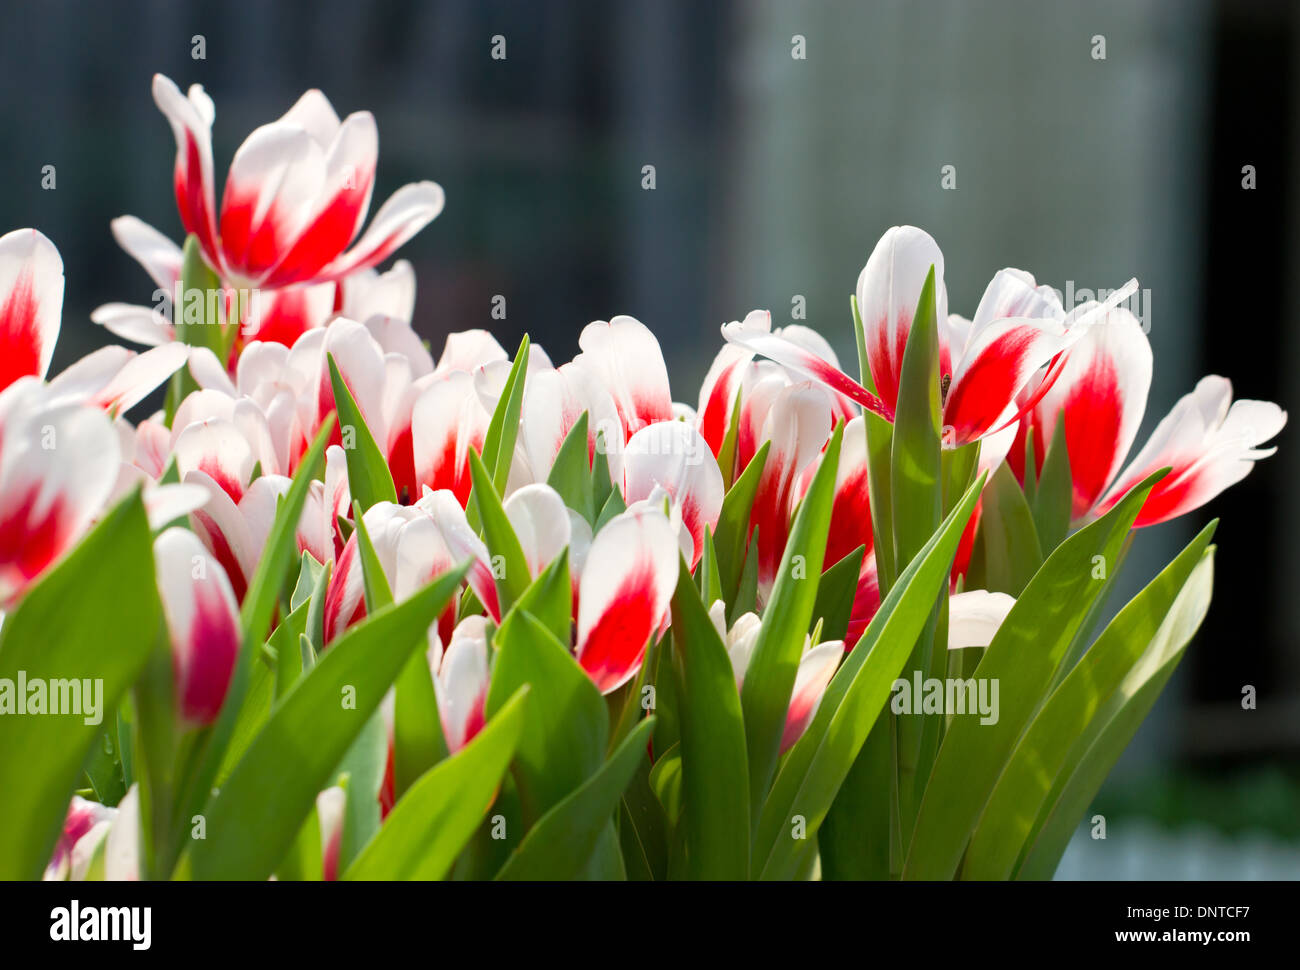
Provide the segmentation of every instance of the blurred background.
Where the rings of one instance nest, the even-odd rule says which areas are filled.
[[[677,399],[694,404],[723,322],[769,307],[779,326],[798,304],[848,363],[856,359],[847,300],[880,233],[898,222],[923,226],[944,248],[951,310],[970,315],[995,270],[1016,265],[1060,289],[1111,287],[1140,278],[1156,371],[1141,439],[1204,372],[1229,376],[1239,396],[1275,400],[1300,415],[1300,309],[1278,289],[1295,274],[1300,243],[1300,123],[1300,4],[1254,0],[871,0],[620,0],[398,0],[287,2],[123,0],[113,3],[7,3],[0,40],[0,230],[36,225],[61,248],[69,288],[54,372],[106,340],[87,316],[101,302],[149,302],[153,283],[111,240],[109,219],[128,212],[181,239],[170,184],[174,142],[148,91],[153,72],[205,86],[217,105],[213,147],[219,188],[232,153],[252,128],[280,116],[306,88],[321,87],[341,114],[369,108],[379,123],[381,153],[373,208],[404,182],[431,177],[447,190],[446,212],[402,250],[419,277],[416,325],[437,352],[447,331],[487,326],[509,350],[526,330],[558,361],[573,355],[581,326],[622,312],[638,317],[660,336]],[[1288,428],[1278,454],[1205,510],[1140,534],[1112,607],[1142,585],[1208,518],[1221,515],[1215,605],[1176,678],[1096,802],[1108,838],[1077,837],[1058,878],[1300,878],[1300,507],[1286,483],[1300,480],[1300,447]],[[506,320],[489,316],[495,295],[506,297]],[[1255,709],[1242,709],[1244,688],[1257,691]]]

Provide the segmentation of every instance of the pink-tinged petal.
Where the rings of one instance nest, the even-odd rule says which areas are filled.
[[[1087,514],[1101,497],[1133,443],[1144,414],[1152,376],[1152,350],[1136,316],[1120,308],[1106,318],[1087,327],[1084,336],[1068,350],[1059,376],[1034,409],[1034,443],[1036,459],[1050,447],[1059,414],[1064,411],[1064,428],[1073,484],[1073,517],[1080,518]]]
[[[662,488],[679,508],[683,523],[691,538],[692,552],[689,561],[693,569],[703,553],[706,529],[716,528],[725,491],[721,471],[705,438],[692,426],[680,421],[668,421],[650,425],[636,432],[627,443],[624,456],[625,500],[630,504],[650,497],[656,488]]]
[[[327,881],[335,881],[338,876],[338,866],[346,805],[346,794],[343,788],[335,785],[317,794],[316,803],[320,834],[322,861],[322,880]]]
[[[886,231],[873,250],[857,281],[856,298],[863,325],[868,362],[876,389],[890,416],[896,405],[903,355],[914,314],[927,276],[932,265],[935,271],[937,320],[948,318],[943,255],[934,239],[922,230],[911,226],[896,226]]]
[[[454,753],[464,747],[483,728],[486,695],[489,683],[488,648],[484,617],[469,617],[458,625],[444,654],[435,681],[438,698],[439,714],[449,751]]]
[[[824,562],[828,568],[864,544],[868,556],[872,552],[873,540],[865,423],[863,417],[856,417],[846,425],[843,435],[832,508],[832,513]],[[801,495],[810,483],[810,476],[805,475],[800,490]],[[816,467],[810,463],[805,469],[805,473]]]
[[[758,529],[759,562],[758,567],[760,590],[771,589],[789,534],[791,512],[796,495],[795,484],[800,472],[816,458],[831,432],[832,399],[824,388],[805,382],[784,388],[776,395],[765,419],[764,436],[771,444],[750,516],[750,531]]]
[[[64,283],[62,259],[52,242],[35,229],[19,229],[0,237],[0,391],[22,376],[44,377],[48,369],[60,328]]]
[[[323,637],[327,646],[331,643],[349,627],[365,616],[364,589],[355,532],[347,541],[332,572],[325,600]]]
[[[722,333],[724,339],[749,351],[767,357],[800,376],[818,382],[832,391],[889,420],[893,421],[893,406],[864,388],[836,366],[799,342],[780,334],[775,334],[749,326],[747,322],[723,324]]]
[[[470,450],[481,451],[491,417],[478,398],[472,375],[463,371],[451,371],[438,377],[418,398],[412,412],[412,445],[416,482],[435,491],[449,489],[463,506],[468,500],[471,489],[468,454]]]
[[[509,356],[492,335],[486,330],[476,329],[466,331],[449,333],[434,372],[440,374],[455,371],[473,372],[491,362],[508,360]]]
[[[278,286],[320,278],[335,279],[334,275],[321,273],[356,236],[368,210],[373,187],[378,148],[378,137],[373,117],[368,111],[351,114],[338,128],[325,156],[326,173],[323,185],[318,190],[314,213],[268,279],[269,285]]]
[[[34,378],[24,378],[0,393],[0,603],[9,604],[79,539],[101,513],[118,479],[122,454],[119,438],[107,416],[97,409],[74,405],[49,406],[47,391]]]
[[[442,187],[428,180],[403,186],[383,204],[359,241],[349,250],[323,269],[318,275],[320,279],[337,279],[345,277],[359,270],[372,267],[383,261],[440,214],[444,206],[445,198]]]
[[[232,422],[218,417],[191,423],[177,435],[173,447],[179,477],[184,481],[193,470],[204,473],[236,503],[241,499],[250,481],[256,458],[246,439]]]
[[[822,643],[805,653],[799,663],[782,736],[780,751],[784,753],[801,737],[815,715],[827,686],[834,675],[845,652],[844,641],[835,640]]]
[[[973,590],[951,595],[949,601],[948,646],[949,650],[973,647],[987,647],[1015,603],[1015,599],[1006,593],[983,590]]]
[[[113,220],[110,225],[113,236],[123,250],[144,268],[159,289],[172,296],[176,282],[180,276],[183,256],[181,248],[156,229],[133,216],[123,216]]]
[[[1115,482],[1095,512],[1104,513],[1145,477],[1164,466],[1173,469],[1154,486],[1135,522],[1136,527],[1158,524],[1198,508],[1246,476],[1259,459],[1270,456],[1276,449],[1259,447],[1282,431],[1288,414],[1272,402],[1245,400],[1231,401],[1231,384],[1224,378],[1213,375],[1201,379],[1194,391],[1183,397],[1157,426],[1150,439]]]
[[[617,316],[609,321],[595,321],[584,328],[578,340],[583,352],[579,358],[590,373],[612,395],[624,432],[624,442],[639,428],[661,421],[672,420],[672,401],[666,368],[658,342],[649,329],[630,316]]]
[[[861,565],[845,639],[846,649],[852,649],[857,643],[880,607],[880,596],[877,566],[874,553],[869,553]]]
[[[111,882],[124,881],[136,881],[140,880],[141,856],[141,821],[139,807],[139,783],[130,787],[117,806],[117,813],[106,836],[104,859],[104,879]]]
[[[448,490],[431,490],[426,487],[421,499],[416,503],[416,508],[426,513],[432,518],[453,558],[454,563],[471,561],[467,582],[492,619],[500,622],[501,614],[491,562],[486,546],[469,524],[464,509],[457,496]]]
[[[68,878],[71,858],[74,846],[100,824],[110,822],[116,815],[116,809],[73,795],[62,830],[44,874],[43,879],[59,881]]]
[[[531,575],[536,578],[568,545],[571,537],[571,527],[567,507],[557,491],[548,485],[539,483],[522,486],[504,501],[504,510],[522,547]]]
[[[662,513],[652,510],[625,513],[610,521],[593,539],[582,573],[577,617],[577,660],[603,693],[610,693],[634,676],[641,663],[650,638],[657,630],[668,607],[677,580],[679,553],[673,527]]]
[[[165,471],[170,457],[171,432],[160,418],[149,418],[143,420],[136,426],[134,435],[132,461],[154,480],[161,478]]]
[[[325,154],[302,128],[277,122],[255,129],[235,154],[228,174],[222,202],[220,221],[222,254],[231,273],[256,285],[277,285],[268,278],[289,252],[313,214],[313,206],[324,189],[326,178]]]
[[[382,274],[373,269],[360,270],[338,281],[337,285],[340,291],[338,309],[342,316],[363,321],[375,316],[407,321],[412,319],[415,305],[416,283],[414,269],[408,260],[398,260]],[[420,343],[425,357],[430,356]],[[386,350],[392,348],[381,340]]]
[[[334,286],[329,283],[289,287],[279,289],[258,289],[251,292],[249,305],[241,322],[241,335],[245,342],[258,341],[271,341],[291,347],[305,331],[325,326],[333,310]]]
[[[212,105],[200,85],[191,86],[188,97],[184,96],[171,80],[159,74],[153,77],[152,91],[155,102],[170,123],[177,145],[173,181],[175,195],[182,223],[186,231],[196,234],[207,258],[219,270],[223,268],[216,240],[216,214],[211,141]]]
[[[220,712],[235,666],[240,642],[238,604],[224,569],[191,531],[174,527],[163,532],[154,542],[157,578],[171,643],[176,689],[176,708],[181,720],[193,725],[209,725]]]
[[[1001,430],[1020,415],[1017,397],[1040,369],[1079,338],[1081,331],[1066,331],[1059,322],[1037,319],[1005,318],[993,321],[971,337],[961,361],[957,364],[944,404],[943,418],[945,447],[957,447],[978,440],[985,435]]]
[[[124,340],[148,346],[157,346],[175,340],[174,329],[169,318],[157,308],[119,303],[108,303],[95,308],[91,313],[91,321]]]
[[[190,525],[225,571],[239,600],[243,599],[256,563],[253,538],[248,522],[228,493],[204,472],[195,470],[184,475],[183,484],[201,486],[209,493],[207,502],[190,514]]]

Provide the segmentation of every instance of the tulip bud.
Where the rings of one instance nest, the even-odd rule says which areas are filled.
[[[154,543],[157,578],[172,649],[176,707],[180,719],[193,727],[210,724],[219,714],[234,671],[240,643],[238,608],[231,584],[223,568],[192,532],[174,527],[161,534]]]

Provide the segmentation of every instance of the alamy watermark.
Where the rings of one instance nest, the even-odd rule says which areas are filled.
[[[82,716],[86,725],[95,726],[101,723],[103,715],[103,680],[99,678],[28,678],[26,670],[18,670],[16,679],[0,678],[0,715],[36,715],[41,714]]]
[[[999,718],[999,682],[997,678],[964,679],[958,678],[923,678],[922,671],[914,671],[911,680],[900,678],[891,684],[891,709],[896,714],[938,714],[955,715],[978,714],[982,725],[996,724]]]

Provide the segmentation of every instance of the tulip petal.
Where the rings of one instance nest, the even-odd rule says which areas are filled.
[[[481,451],[491,417],[480,401],[475,389],[473,375],[463,371],[451,371],[439,376],[424,390],[416,401],[412,413],[412,445],[416,482],[435,491],[449,489],[463,506],[467,502],[472,485],[469,473],[468,450]]]
[[[403,186],[384,203],[361,238],[354,246],[323,269],[317,276],[322,279],[338,279],[364,268],[372,267],[384,260],[440,214],[445,204],[444,192],[438,184],[429,180]]]
[[[449,751],[454,753],[464,747],[483,728],[485,703],[489,681],[488,648],[483,617],[470,617],[458,625],[444,653],[435,682],[437,688],[439,714]]]
[[[1059,376],[1032,412],[1036,458],[1041,461],[1051,443],[1059,413],[1063,411],[1066,442],[1073,485],[1073,517],[1081,518],[1093,508],[1118,470],[1137,433],[1144,414],[1152,376],[1152,354],[1149,342],[1137,319],[1128,310],[1117,309],[1104,320],[1088,326],[1085,335],[1068,350]]]
[[[567,508],[559,493],[548,485],[539,483],[522,486],[504,501],[504,510],[522,547],[531,576],[537,577],[554,558],[568,546],[571,536],[571,526]]]
[[[748,319],[744,322],[723,324],[722,331],[724,339],[749,351],[769,358],[801,376],[820,383],[836,393],[889,420],[893,421],[893,406],[867,390],[832,363],[795,340],[785,336],[753,328]]]
[[[48,369],[60,328],[64,285],[62,260],[53,243],[35,229],[19,229],[0,237],[0,391],[22,376],[44,377]]]
[[[827,687],[836,671],[845,651],[844,641],[835,640],[822,643],[805,653],[799,663],[782,736],[780,750],[783,754],[800,738],[814,717]]]
[[[579,358],[612,397],[623,428],[623,443],[636,431],[653,423],[673,420],[673,411],[668,375],[659,344],[651,331],[636,319],[626,315],[587,324],[579,337],[579,345],[583,352]]]
[[[113,219],[110,225],[113,236],[123,250],[144,268],[159,289],[171,298],[181,272],[183,255],[180,247],[159,231],[136,217],[127,215]]]
[[[670,602],[677,578],[679,552],[675,533],[667,517],[654,509],[624,513],[610,521],[594,538],[583,567],[578,608],[576,659],[603,694],[612,692],[634,676],[641,663],[651,635],[657,630]]]
[[[831,432],[831,397],[824,388],[807,381],[784,388],[777,393],[765,419],[763,436],[771,443],[750,516],[750,529],[758,529],[759,562],[758,569],[760,588],[767,589],[772,585],[789,535],[791,511],[795,497],[795,484],[801,471],[816,458]]]
[[[949,601],[948,648],[952,650],[973,647],[987,647],[1016,601],[1006,593],[983,590],[971,590],[951,595]]]
[[[212,418],[191,423],[180,432],[172,446],[180,480],[185,480],[192,471],[202,472],[218,486],[236,503],[242,498],[252,474],[256,458],[247,440],[232,421],[219,418]]]

